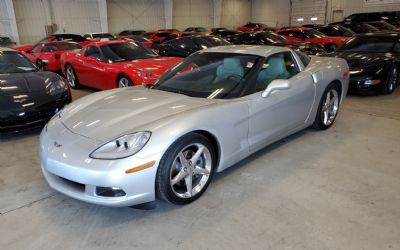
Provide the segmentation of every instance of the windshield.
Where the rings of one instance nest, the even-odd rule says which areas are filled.
[[[304,29],[304,33],[308,34],[309,35],[314,38],[321,38],[326,37],[326,35],[314,29]]]
[[[96,34],[92,34],[92,37],[95,38],[106,38],[113,39],[114,37],[114,36],[108,33],[98,33]]]
[[[62,42],[56,42],[54,43],[46,44],[42,51],[44,52],[57,51],[62,51],[71,50],[80,49],[83,47],[78,44],[74,43]]]
[[[258,33],[260,37],[264,40],[269,42],[270,43],[284,42],[288,42],[283,36],[270,32],[261,32],[263,33]]]
[[[246,81],[244,79],[252,70],[261,57],[255,55],[251,55],[232,53],[223,53],[201,52],[191,56],[167,73],[163,75],[160,79],[152,88],[169,92],[178,93],[194,97],[198,97],[212,99],[225,99],[238,97],[242,92]]]
[[[356,33],[349,29],[342,26],[334,26],[336,27],[332,27],[336,30],[339,31],[340,34],[341,32],[342,36],[354,36]]]
[[[379,29],[393,30],[397,28],[396,27],[388,23],[384,22],[373,22],[368,24],[371,25]]]
[[[392,49],[396,41],[392,38],[380,37],[370,37],[363,36],[359,37],[355,37],[349,40],[339,47],[337,51],[345,51],[358,52],[381,53],[390,52]]]
[[[202,37],[204,38],[200,39],[199,43],[202,45],[203,45],[202,41],[200,41],[203,39],[212,46],[217,46],[230,45],[230,43],[224,39],[218,37],[214,37],[208,36],[210,37]],[[209,47],[211,46],[206,46]]]
[[[17,73],[32,72],[37,70],[35,67],[26,57],[19,53],[14,51],[0,51],[0,74]]]
[[[144,37],[135,35],[130,35],[125,38],[130,39],[140,42],[150,42],[150,40]]]
[[[102,52],[104,56],[107,61],[115,62],[119,62],[140,59],[153,58],[159,56],[157,54],[143,45],[132,42],[123,42],[121,43],[113,43],[105,45],[100,46]]]

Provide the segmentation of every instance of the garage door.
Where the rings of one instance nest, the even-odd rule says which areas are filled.
[[[298,25],[314,23],[319,24],[324,24],[325,15],[326,7],[326,0],[292,0],[292,17],[291,22],[293,26],[297,26]],[[297,18],[303,18],[304,20],[303,22],[299,22]],[[314,21],[309,20],[313,17],[318,19]]]

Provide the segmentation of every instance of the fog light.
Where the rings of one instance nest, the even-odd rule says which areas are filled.
[[[114,187],[96,187],[96,195],[106,197],[121,197],[126,195],[126,194],[122,189]]]
[[[370,80],[367,80],[363,83],[366,85],[374,85],[379,84],[382,82],[379,80],[374,80],[368,79]]]

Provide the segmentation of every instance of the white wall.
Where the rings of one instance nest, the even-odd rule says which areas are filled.
[[[324,24],[325,22],[326,4],[327,4],[326,0],[292,0],[292,10],[291,25],[293,26],[313,23],[320,24]],[[317,18],[317,20],[315,21],[311,21],[312,16]],[[296,20],[303,17],[304,21],[300,22]]]
[[[222,7],[221,22],[220,26],[225,27],[230,29],[234,29],[247,23],[251,20],[251,13],[252,9],[251,7],[252,1],[250,0],[223,0],[222,3]]]
[[[289,25],[289,18],[290,10],[289,8],[290,4],[290,0],[280,0],[278,1],[274,0],[253,0],[252,3],[251,22],[259,22],[264,23],[272,27],[280,27]]]
[[[174,0],[173,3],[173,19],[172,17],[173,28],[176,28],[182,30],[188,27],[193,26],[201,26],[210,29],[214,26],[214,11],[213,0]]]
[[[37,41],[46,35],[45,30],[45,25],[57,24],[58,28],[57,33],[74,33],[81,34],[89,32],[96,32],[101,31],[101,26],[98,2],[97,0],[13,0],[14,7],[20,41],[22,43],[32,43]]]
[[[5,1],[0,1],[0,36],[6,36],[10,37],[12,36],[12,32],[11,28],[10,19],[8,12],[8,9]]]
[[[150,30],[155,30],[165,28],[165,24],[164,1],[162,0],[107,0],[107,6],[108,24],[109,32],[114,33],[118,33],[123,30],[129,29]]]

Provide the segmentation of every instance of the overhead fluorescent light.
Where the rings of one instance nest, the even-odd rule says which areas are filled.
[[[304,18],[297,18],[297,21],[300,22],[304,21]]]
[[[310,20],[313,21],[317,21],[318,19],[318,17],[311,17]]]

